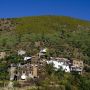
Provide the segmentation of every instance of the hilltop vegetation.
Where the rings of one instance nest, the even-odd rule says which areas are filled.
[[[24,17],[20,18],[6,19],[1,19],[1,21],[7,24],[4,25],[3,23],[0,24],[1,25],[0,36],[0,49],[3,50],[14,50],[22,48],[23,49],[28,50],[29,53],[33,54],[33,52],[36,52],[37,54],[38,48],[35,48],[34,42],[39,41],[45,44],[41,44],[42,47],[48,47],[50,52],[49,54],[53,56],[61,56],[71,58],[78,58],[85,61],[85,63],[90,64],[90,29],[90,22],[88,21],[81,20],[68,17],[60,16],[35,16],[31,17]],[[12,27],[14,28],[11,28]]]

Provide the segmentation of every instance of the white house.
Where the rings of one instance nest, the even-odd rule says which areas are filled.
[[[33,58],[31,57],[24,57],[24,61],[31,60]]]
[[[64,70],[66,72],[70,72],[70,69],[68,63],[67,65],[65,61],[59,61],[51,60],[46,62],[48,63],[46,64],[50,64],[53,63],[54,67],[54,69],[55,67],[57,71],[59,68],[63,68],[61,69]]]
[[[43,48],[45,49],[41,49],[39,53],[39,59],[41,56],[45,56],[47,51],[47,48]]]
[[[43,48],[45,49],[41,49],[40,52],[41,53],[46,53],[47,52],[47,48]]]

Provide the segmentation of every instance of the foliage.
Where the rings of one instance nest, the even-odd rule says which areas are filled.
[[[31,17],[23,17],[21,18],[7,19],[12,22],[11,25],[12,26],[14,25],[15,28],[11,30],[9,28],[6,30],[0,29],[0,50],[2,51],[6,50],[15,51],[19,49],[23,49],[27,51],[29,54],[33,55],[37,54],[38,51],[39,53],[40,48],[45,47],[46,47],[49,49],[47,55],[48,56],[57,56],[61,57],[74,58],[79,59],[84,61],[84,63],[90,65],[90,22],[88,21],[80,20],[69,17],[59,16],[35,16]],[[47,65],[46,70],[46,76],[45,80],[41,81],[43,85],[40,86],[48,86],[45,88],[50,88],[48,85],[52,83],[60,85],[62,89],[57,89],[60,90],[90,90],[90,78],[85,76],[80,76],[66,73],[61,71],[62,70],[55,71],[53,67],[53,65]],[[8,63],[15,63],[22,62],[22,58],[16,55],[17,54],[12,54],[5,60],[7,63],[7,64],[0,61],[0,79],[6,79],[8,75],[7,69],[8,67]],[[40,41],[40,47],[38,48],[35,47],[35,42],[37,42]],[[86,68],[86,72],[90,72],[89,68]]]

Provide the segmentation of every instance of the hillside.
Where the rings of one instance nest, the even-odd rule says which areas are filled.
[[[45,47],[49,48],[49,53],[48,55],[52,56],[56,56],[72,58],[77,58],[82,60],[86,62],[84,63],[90,64],[90,22],[88,21],[81,20],[72,18],[71,17],[59,16],[34,16],[30,17],[15,18],[7,19],[0,19],[0,49],[1,51],[5,50],[14,51],[21,48],[26,50],[31,54],[35,54],[37,53],[39,49],[34,45],[36,41],[40,41],[41,42],[41,46],[39,47]]]
[[[13,82],[14,87],[18,90],[23,88],[23,89],[26,88],[25,85],[31,88],[27,90],[90,90],[90,22],[69,17],[61,16],[34,16],[32,17],[13,18],[1,19],[0,20],[0,52],[5,51],[6,52],[2,52],[5,56],[4,58],[0,59],[0,88],[3,87],[7,86],[10,81]],[[43,61],[49,60],[50,57],[54,57],[66,58],[70,60],[70,61],[75,60],[82,60],[80,63],[80,66],[82,61],[83,61],[84,65],[82,71],[83,69],[82,74],[78,74],[74,72],[65,72],[66,68],[63,71],[61,67],[57,71],[56,68],[52,66],[54,65],[52,64],[45,64],[45,62]],[[14,80],[11,80],[12,76],[13,75],[10,75],[9,69],[13,69],[12,68],[13,63],[15,65],[16,69],[13,73],[17,76],[19,77],[17,73],[20,71],[20,72],[24,71],[23,74],[29,70],[31,74],[31,66],[32,66],[35,65],[38,69],[39,77],[33,79],[29,77],[24,83],[25,84],[21,85],[19,84],[24,82],[20,78],[20,83],[18,79],[16,82],[14,76]],[[43,48],[45,47],[47,51],[44,60],[43,59],[38,57],[36,53],[39,53],[41,48]],[[22,49],[22,50],[27,51],[25,56],[23,55],[21,56],[17,54],[17,51]],[[34,57],[33,59],[29,61],[25,61],[24,57],[27,56]],[[21,66],[19,68],[19,64],[20,62]],[[69,67],[71,67],[71,65],[69,62]],[[77,64],[79,62],[78,61],[75,63]],[[22,68],[21,69],[22,66],[26,66]],[[68,65],[66,62],[66,66]],[[57,66],[60,67],[59,65]],[[35,89],[32,88],[34,87]]]

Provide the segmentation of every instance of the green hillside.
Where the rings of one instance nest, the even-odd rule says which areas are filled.
[[[36,55],[40,50],[40,48],[44,47],[48,48],[47,54],[47,58],[52,56],[57,57],[63,57],[68,58],[73,60],[73,58],[76,60],[83,60],[84,62],[84,70],[87,71],[82,73],[84,74],[80,75],[71,73],[66,73],[60,69],[56,71],[54,69],[52,65],[47,65],[43,68],[45,68],[45,72],[41,75],[42,77],[34,83],[38,88],[32,90],[90,90],[90,22],[69,17],[61,16],[35,16],[31,17],[13,18],[4,19],[0,19],[0,51],[6,51],[9,56],[4,59],[0,60],[0,87],[5,86],[6,81],[6,79],[8,84],[10,76],[8,70],[8,69],[11,63],[15,63],[22,62],[23,59],[19,56],[17,56],[17,50],[21,49],[26,50],[28,56],[29,55]],[[18,85],[18,82],[15,84]],[[37,43],[38,45],[35,44]]]
[[[71,58],[76,58],[86,61],[84,62],[90,64],[90,22],[88,21],[81,20],[72,18],[71,17],[59,16],[33,16],[31,17],[14,18],[10,19],[0,19],[0,20],[2,23],[0,25],[0,49],[3,50],[13,50],[13,51],[21,48],[26,50],[29,52],[27,53],[33,54],[37,53],[39,49],[35,47],[34,43],[37,41],[39,41],[42,43],[44,43],[45,44],[40,46],[49,48],[49,55],[54,56],[60,56]]]
[[[56,31],[60,31],[62,29],[66,29],[70,31],[73,31],[77,29],[86,29],[90,28],[89,25],[90,27],[90,22],[87,22],[82,20],[74,19],[69,17],[59,16],[36,16],[32,17],[28,17],[20,18],[16,19],[16,22],[20,24],[17,25],[17,30],[23,31],[27,30],[28,32],[39,33],[45,32],[46,33],[55,33]]]

